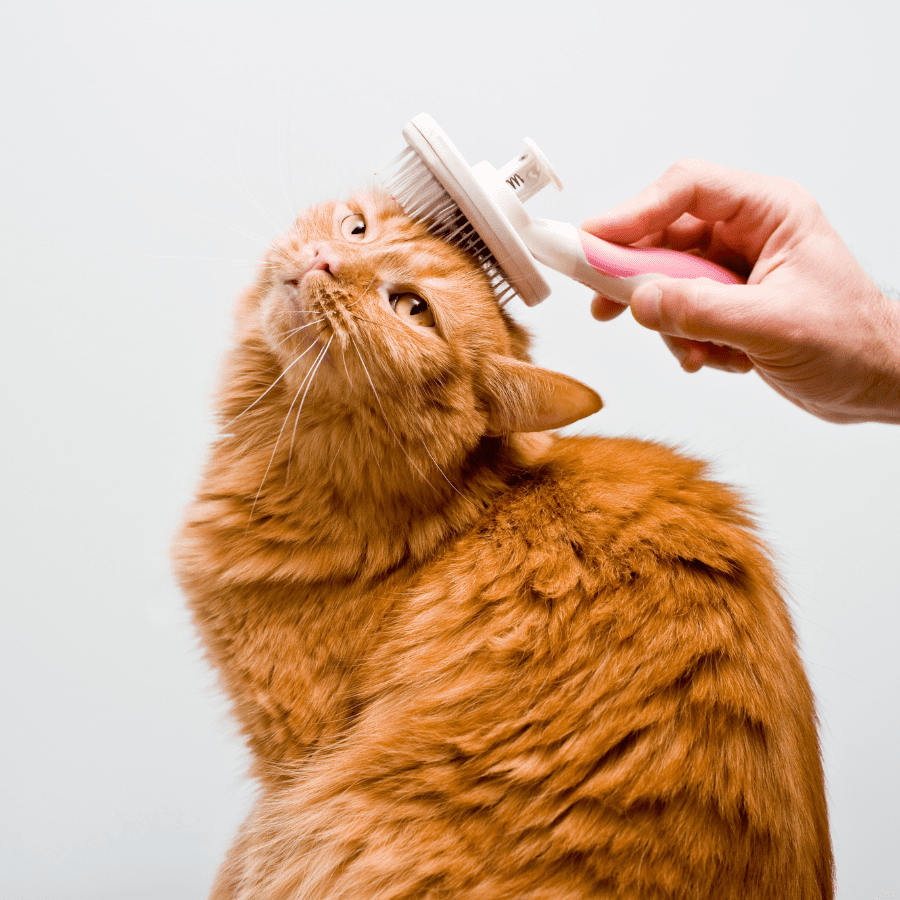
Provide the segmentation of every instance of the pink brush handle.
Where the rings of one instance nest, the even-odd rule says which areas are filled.
[[[542,219],[533,219],[522,232],[527,247],[538,260],[610,298],[624,304],[629,303],[633,291],[642,283],[652,279],[670,277],[692,279],[705,277],[727,285],[744,283],[735,274],[709,261],[690,254],[660,248],[634,248],[610,243],[578,229],[571,224]]]
[[[733,273],[701,257],[686,253],[654,247],[625,247],[602,240],[584,231],[579,231],[578,235],[587,268],[583,265],[578,266],[584,276],[581,280],[605,296],[622,303],[628,303],[634,290],[641,282],[651,280],[656,277],[671,278],[709,278],[722,284],[743,284],[743,280]]]
[[[730,271],[714,263],[691,254],[660,248],[632,248],[611,243],[579,230],[578,235],[586,262],[594,270],[604,276],[622,280],[620,296],[614,298],[627,302],[631,292],[641,281],[646,281],[648,275],[679,278],[708,278],[723,284],[739,284],[744,282]]]

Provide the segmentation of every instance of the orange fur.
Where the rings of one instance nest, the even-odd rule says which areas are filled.
[[[717,898],[831,898],[832,864],[812,697],[771,567],[733,493],[705,477],[702,465],[651,443],[537,433],[595,412],[601,404],[589,387],[529,364],[525,333],[497,308],[486,281],[469,260],[404,218],[389,199],[376,194],[311,209],[272,249],[238,308],[238,340],[228,359],[219,401],[223,430],[176,545],[177,568],[203,638],[253,753],[260,797],[221,871],[212,895],[219,900],[311,898],[516,898]],[[437,327],[423,328],[391,310],[390,291],[411,291],[429,302]],[[350,213],[366,216],[364,240],[343,232]],[[317,249],[331,267],[307,271]]]

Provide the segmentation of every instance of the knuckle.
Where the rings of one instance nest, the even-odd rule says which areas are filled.
[[[710,164],[700,159],[692,158],[682,158],[669,167],[659,180],[661,184],[665,185],[667,190],[683,190],[685,186],[693,187],[704,178],[704,174],[708,169]]]
[[[696,158],[687,157],[679,160],[670,167],[667,172],[677,176],[694,178],[706,169],[710,165],[706,161]]]
[[[695,337],[698,314],[701,307],[700,298],[700,285],[697,280],[690,279],[678,283],[673,290],[664,292],[660,305],[660,313],[662,329],[670,334],[686,337]]]
[[[785,196],[789,198],[792,207],[805,212],[809,215],[813,215],[817,216],[822,214],[821,208],[818,202],[810,191],[802,185],[795,181],[785,178],[778,178],[777,180]]]

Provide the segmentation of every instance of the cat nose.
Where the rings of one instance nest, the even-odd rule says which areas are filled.
[[[334,276],[339,275],[342,267],[342,262],[338,253],[332,246],[326,243],[319,243],[313,247],[314,252],[307,271],[320,270],[327,272]]]

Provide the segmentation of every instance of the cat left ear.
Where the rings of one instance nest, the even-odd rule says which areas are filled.
[[[508,357],[493,356],[485,363],[483,385],[483,397],[488,409],[488,433],[495,436],[519,432],[538,432],[563,427],[602,409],[602,400],[594,390],[573,378]]]

